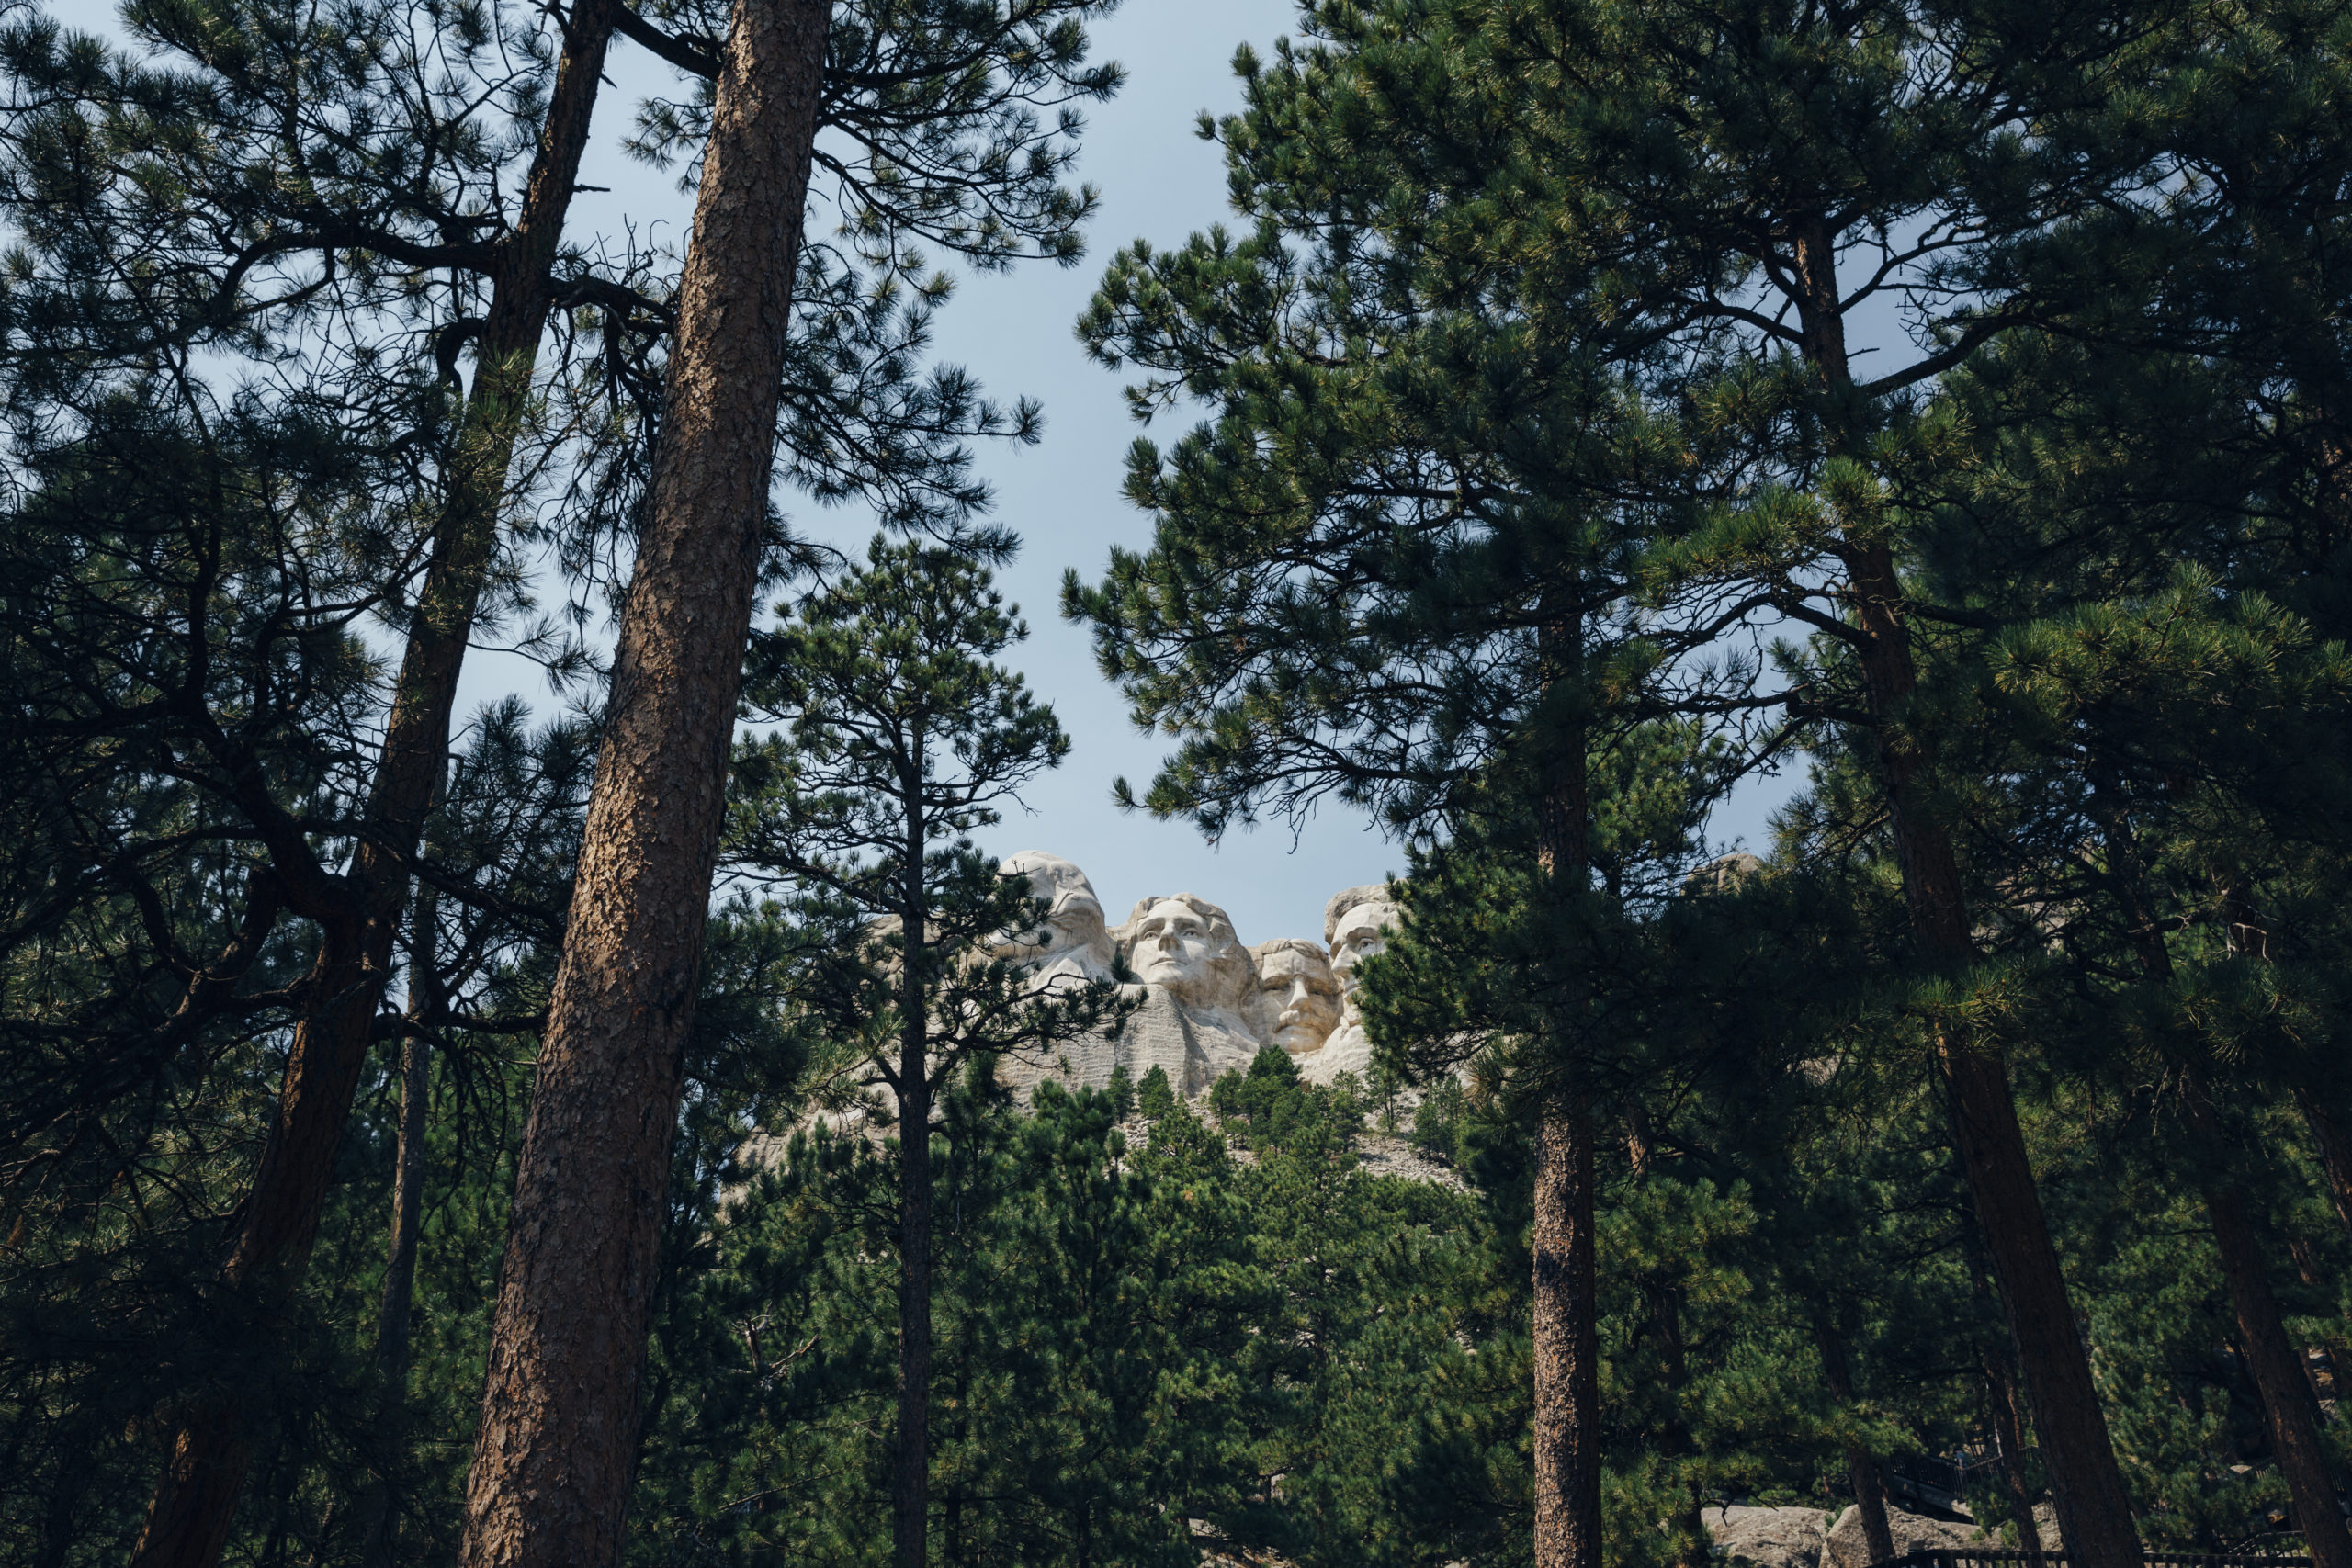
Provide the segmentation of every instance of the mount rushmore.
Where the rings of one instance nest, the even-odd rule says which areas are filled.
[[[995,955],[1025,965],[1031,989],[1124,978],[1123,990],[1139,1005],[1116,1030],[1064,1044],[1044,1059],[1007,1059],[1000,1077],[1018,1092],[1049,1077],[1074,1087],[1104,1088],[1118,1068],[1138,1082],[1159,1066],[1180,1094],[1199,1095],[1227,1070],[1245,1070],[1262,1046],[1278,1045],[1291,1055],[1305,1081],[1329,1086],[1343,1072],[1368,1080],[1372,1052],[1355,1002],[1355,966],[1383,946],[1399,911],[1383,884],[1347,888],[1327,901],[1322,942],[1295,936],[1245,947],[1224,909],[1189,892],[1152,896],[1136,903],[1125,924],[1112,927],[1086,874],[1070,862],[1043,852],[1024,852],[1001,863],[1006,875],[1026,874],[1046,914],[1035,931],[1005,933]]]

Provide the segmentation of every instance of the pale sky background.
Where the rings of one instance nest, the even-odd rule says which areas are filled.
[[[1197,113],[1238,110],[1241,99],[1230,60],[1244,40],[1264,52],[1295,24],[1290,0],[1132,0],[1092,29],[1095,55],[1125,63],[1129,81],[1115,99],[1090,107],[1080,174],[1102,193],[1084,257],[1072,268],[1028,263],[1008,274],[967,276],[937,320],[937,357],[969,367],[993,398],[1042,400],[1046,425],[1039,445],[989,444],[979,450],[980,469],[996,490],[998,518],[1021,531],[1024,548],[1001,583],[1023,611],[1034,635],[1012,657],[1073,738],[1069,760],[1026,792],[1027,814],[1015,810],[983,842],[1001,854],[1042,848],[1085,869],[1114,923],[1142,897],[1188,890],[1227,908],[1243,942],[1321,934],[1323,906],[1329,894],[1403,869],[1403,854],[1360,813],[1328,807],[1298,832],[1273,822],[1210,847],[1193,827],[1115,808],[1110,784],[1122,774],[1142,788],[1168,748],[1164,739],[1139,734],[1093,662],[1087,629],[1063,622],[1056,609],[1064,569],[1099,578],[1112,545],[1147,546],[1149,520],[1122,498],[1123,455],[1138,432],[1120,395],[1121,378],[1087,360],[1073,330],[1109,255],[1137,236],[1163,248],[1230,216],[1219,149],[1193,134]],[[598,104],[596,169],[582,179],[615,187],[576,209],[582,223],[617,228],[621,217],[668,224],[664,237],[682,246],[690,211],[668,177],[623,161],[616,149],[631,105],[665,69],[616,40],[610,92]],[[1792,789],[1788,780],[1756,781],[1719,811],[1713,836],[1763,845],[1770,813]],[[506,689],[545,700],[537,671],[516,660],[476,657],[461,711]],[[871,534],[871,521],[853,509],[820,511],[802,505],[792,510],[801,528],[855,548]],[[1150,432],[1165,445],[1187,422],[1163,414]]]
[[[1114,100],[1089,107],[1080,175],[1102,193],[1084,258],[1069,269],[1032,262],[1003,275],[967,276],[936,320],[936,357],[968,367],[994,399],[1039,398],[1046,422],[1039,445],[985,444],[978,466],[996,491],[998,518],[1020,530],[1025,546],[1001,584],[1024,612],[1034,635],[1012,658],[1072,735],[1072,754],[983,840],[1000,854],[1041,848],[1073,861],[1089,874],[1114,923],[1143,897],[1189,890],[1227,908],[1243,942],[1321,934],[1322,908],[1330,893],[1402,870],[1403,855],[1360,814],[1329,806],[1297,831],[1274,822],[1210,847],[1192,827],[1116,809],[1111,782],[1122,774],[1142,788],[1168,748],[1164,739],[1136,733],[1117,694],[1097,673],[1086,629],[1062,622],[1056,607],[1065,568],[1098,579],[1113,545],[1147,546],[1149,520],[1122,499],[1123,455],[1138,432],[1120,394],[1121,378],[1088,361],[1073,332],[1109,254],[1138,236],[1163,249],[1229,216],[1220,152],[1193,133],[1200,110],[1221,115],[1240,107],[1231,56],[1244,40],[1264,52],[1295,24],[1291,0],[1130,0],[1092,29],[1094,56],[1124,62],[1129,82]],[[673,177],[627,159],[618,149],[641,96],[672,90],[671,71],[627,41],[616,39],[582,183],[611,189],[582,194],[573,208],[574,231],[583,242],[632,222],[639,237],[683,250],[692,213]],[[490,648],[470,656],[458,707],[459,724],[486,702],[513,692],[547,712],[555,705],[537,666]],[[1762,848],[1770,815],[1794,787],[1786,778],[1752,780],[1716,813],[1712,837]],[[872,534],[871,519],[854,508],[823,510],[790,505],[799,528],[855,549]],[[121,37],[119,28],[68,4],[58,14]],[[1163,413],[1151,432],[1164,446],[1189,422]]]

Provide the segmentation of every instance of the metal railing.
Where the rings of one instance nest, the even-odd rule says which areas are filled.
[[[2061,1549],[2035,1552],[2013,1548],[1962,1548],[1917,1550],[1877,1564],[1874,1568],[2071,1568],[2069,1554]],[[2149,1551],[2142,1557],[2146,1568],[2313,1568],[2310,1556],[2245,1552],[2225,1553],[2186,1553]]]

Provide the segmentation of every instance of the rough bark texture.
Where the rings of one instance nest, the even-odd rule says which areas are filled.
[[[1849,1441],[1844,1448],[1849,1484],[1860,1512],[1869,1562],[1875,1563],[1891,1560],[1896,1553],[1888,1515],[1883,1473],[1875,1457],[1862,1445]],[[1815,1321],[1815,1339],[1823,1359],[1825,1380],[1831,1394],[1842,1409],[1851,1410],[1857,1403],[1851,1374],[1849,1349],[1845,1337],[1824,1315]]]
[[[2337,1479],[2322,1438],[2319,1416],[2301,1359],[2286,1333],[2242,1190],[2227,1176],[2213,1176],[2206,1181],[2204,1198],[2235,1320],[2243,1359],[2260,1399],[2279,1467],[2289,1485],[2296,1518],[2315,1568],[2352,1568],[2352,1538],[2337,1503]],[[2226,1146],[2204,1086],[2192,1076],[2185,1094],[2191,1130],[2209,1157],[2221,1158]]]
[[[1533,1560],[1537,1568],[1598,1568],[1601,1561],[1600,1437],[1594,1216],[1594,1130],[1592,1115],[1577,1089],[1554,1089],[1544,1106],[1536,1141],[1532,1233]],[[1547,715],[1551,785],[1541,793],[1537,807],[1537,857],[1549,897],[1566,902],[1587,893],[1589,806],[1584,725]],[[1543,626],[1538,636],[1541,679],[1547,691],[1577,679],[1582,622],[1565,618]]]
[[[2139,1568],[2142,1550],[2054,1247],[2050,1238],[2004,1061],[1984,1043],[1945,1032],[1937,1044],[1963,1166],[2025,1379],[2061,1528],[2078,1568]],[[1866,524],[1848,533],[1838,548],[1869,711],[1879,728],[1879,761],[1912,932],[1922,962],[1934,969],[1963,966],[1975,956],[1962,886],[1950,834],[1917,801],[1928,758],[1923,739],[1906,730],[1905,706],[1917,680],[1903,615],[1904,591],[1886,539]],[[1824,220],[1798,224],[1793,249],[1803,354],[1820,382],[1833,426],[1853,391],[1832,237]]]
[[[1595,1568],[1601,1562],[1600,1421],[1593,1203],[1593,1133],[1590,1114],[1580,1106],[1560,1105],[1546,1110],[1538,1132],[1534,1181],[1533,1269],[1534,1490],[1534,1561],[1539,1568]]]
[[[820,0],[749,0],[737,7],[718,85],[642,537],[625,609],[572,904],[522,1151],[469,1493],[463,1562],[470,1567],[597,1568],[618,1559],[669,1162],[721,817],[728,755],[756,583],[794,272],[803,224],[830,10]]]
[[[219,1286],[223,1294],[253,1300],[290,1286],[308,1259],[373,1028],[387,986],[413,859],[446,755],[459,674],[494,548],[503,487],[549,306],[549,277],[578,175],[618,0],[582,0],[572,15],[519,221],[494,254],[492,300],[477,346],[477,366],[450,482],[414,611],[358,847],[347,873],[311,900],[289,900],[324,931],[307,987],[312,999],[296,1024],[275,1115]],[[133,1568],[208,1568],[220,1558],[253,1454],[246,1411],[229,1389],[203,1400],[177,1424],[132,1560]]]

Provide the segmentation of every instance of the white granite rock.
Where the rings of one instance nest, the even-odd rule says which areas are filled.
[[[1973,1523],[1946,1521],[1912,1514],[1890,1506],[1887,1511],[1890,1531],[1897,1555],[1923,1550],[1996,1546],[2002,1544]],[[1860,1507],[1849,1505],[1830,1527],[1824,1568],[1867,1568],[1868,1553]]]
[[[1822,1568],[1826,1547],[1828,1515],[1818,1508],[1717,1506],[1703,1510],[1702,1518],[1716,1551],[1730,1564],[1750,1564],[1755,1568]]]
[[[1300,1061],[1301,1077],[1307,1082],[1329,1086],[1343,1073],[1352,1074],[1360,1080],[1370,1081],[1373,1050],[1358,1008],[1356,968],[1363,959],[1385,949],[1388,932],[1402,913],[1384,886],[1366,886],[1344,890],[1327,903],[1326,931],[1332,970],[1340,988],[1341,1016],[1321,1049]]]
[[[1327,903],[1323,941],[1282,937],[1246,949],[1224,909],[1191,893],[1153,896],[1137,902],[1125,925],[1106,929],[1091,884],[1075,864],[1044,852],[1025,852],[1001,863],[1005,875],[1025,875],[1047,909],[1044,924],[1035,931],[1002,933],[993,947],[996,955],[1032,965],[1035,987],[1106,979],[1118,965],[1129,979],[1124,990],[1138,1005],[1121,1029],[1070,1043],[1037,1057],[1006,1061],[1000,1076],[1017,1094],[1049,1077],[1074,1087],[1105,1088],[1119,1068],[1138,1083],[1155,1067],[1166,1070],[1170,1086],[1187,1097],[1203,1094],[1224,1072],[1247,1070],[1259,1050],[1272,1044],[1289,1052],[1306,1082],[1328,1086],[1346,1072],[1369,1080],[1373,1049],[1354,1003],[1354,969],[1363,958],[1382,950],[1400,911],[1383,884],[1344,889]]]
[[[1339,983],[1324,946],[1302,938],[1279,938],[1250,949],[1258,971],[1258,1023],[1262,1036],[1295,1058],[1304,1058],[1321,1049],[1340,1020]]]

